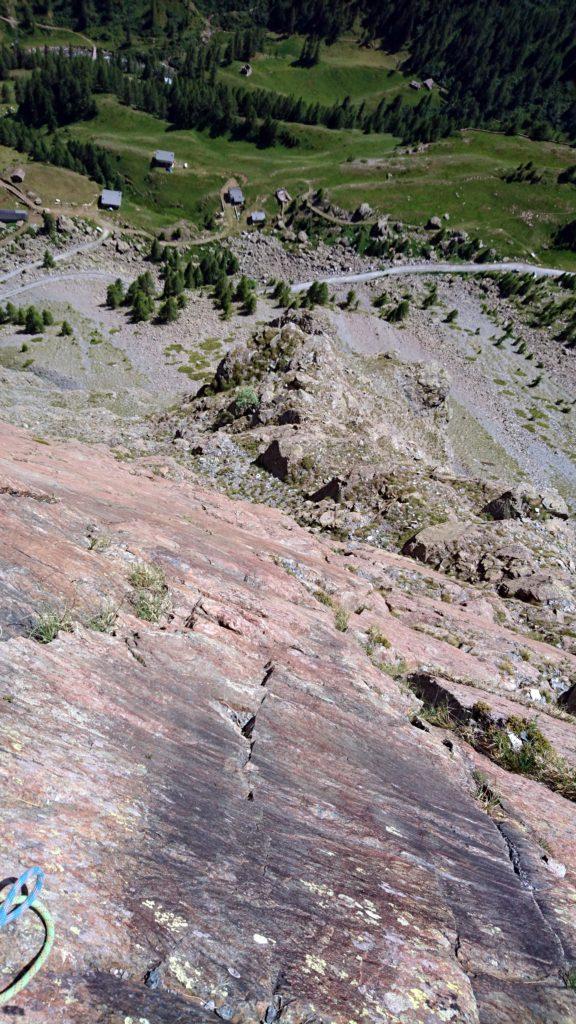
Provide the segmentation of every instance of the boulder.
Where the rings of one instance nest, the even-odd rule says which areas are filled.
[[[448,562],[457,557],[462,548],[465,539],[473,528],[468,524],[456,521],[451,521],[445,523],[424,528],[406,542],[402,549],[402,554],[413,558],[439,569],[446,567]]]
[[[375,237],[379,237],[383,238],[387,236],[389,232],[389,223],[387,217],[382,217],[375,223],[373,228],[372,233]]]
[[[539,490],[524,484],[504,492],[487,503],[481,511],[495,520],[520,519],[538,519],[550,516],[566,519],[569,517],[569,509],[564,499],[553,490]]]
[[[442,219],[438,216],[434,216],[430,218],[426,224],[426,229],[431,230],[438,230],[442,228]]]
[[[363,202],[357,209],[354,216],[354,219],[359,220],[365,220],[373,215],[373,209],[367,202]]]
[[[317,503],[328,499],[337,502],[341,501],[343,482],[339,477],[334,477],[312,494],[310,496],[310,500]]]
[[[533,555],[525,545],[517,541],[512,541],[501,543],[490,543],[490,533],[484,542],[483,551],[478,564],[478,570],[480,578],[488,582],[498,582],[505,578],[514,579],[532,574],[536,568]]]
[[[256,467],[264,469],[273,476],[282,481],[286,480],[288,475],[289,465],[288,458],[282,452],[278,440],[274,439],[270,444],[257,458],[254,463]]]
[[[572,611],[576,609],[576,602],[569,588],[565,583],[546,574],[534,573],[529,576],[504,581],[499,588],[500,596],[512,598],[531,604],[540,605],[546,605],[562,611]]]
[[[557,702],[564,710],[573,715],[576,715],[576,683],[575,683],[558,696]]]
[[[56,220],[56,228],[58,233],[70,234],[74,232],[75,228],[74,222],[68,217],[61,213]]]
[[[297,234],[297,241],[302,244],[304,244],[308,242],[308,235],[306,231],[302,230],[300,230]]]
[[[279,414],[276,421],[278,425],[295,425],[300,424],[302,419],[301,414],[298,410],[289,407]]]

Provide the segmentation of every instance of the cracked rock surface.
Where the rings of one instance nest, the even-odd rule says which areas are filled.
[[[576,857],[574,804],[540,783],[506,771],[440,728],[413,728],[420,702],[402,683],[408,671],[427,670],[449,681],[463,704],[462,690],[499,705],[520,700],[501,664],[503,650],[515,659],[521,641],[526,684],[561,678],[565,690],[575,678],[576,658],[507,628],[500,598],[392,553],[314,537],[275,509],[230,500],[220,494],[156,475],[145,462],[124,465],[97,448],[39,440],[5,424],[0,429],[0,641],[3,862],[14,874],[37,862],[47,873],[46,901],[55,915],[57,942],[47,965],[18,1001],[31,1024],[230,1022],[464,1024],[569,1024],[576,1015],[576,997],[563,980],[576,960]],[[29,915],[0,934],[3,986],[35,947],[34,923]],[[555,715],[540,707],[548,738],[571,760],[575,720]],[[154,606],[152,582],[145,618],[134,593],[135,568],[158,566],[162,601]],[[474,771],[481,770],[503,797],[497,820],[475,796]],[[62,626],[48,643],[35,640],[40,616]]]

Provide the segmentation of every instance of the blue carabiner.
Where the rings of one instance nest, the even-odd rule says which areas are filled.
[[[16,921],[36,900],[44,884],[44,873],[40,867],[33,867],[24,872],[13,885],[4,900],[0,905],[0,928],[9,923]],[[22,892],[24,887],[28,887],[28,883],[31,878],[35,880],[34,888],[28,894],[22,902],[15,906],[13,904]]]

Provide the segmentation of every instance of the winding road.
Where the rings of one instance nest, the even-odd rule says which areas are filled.
[[[98,248],[110,236],[110,231],[105,229],[96,241],[80,244],[53,256],[55,263],[63,262],[75,256]],[[43,265],[43,260],[38,260],[22,265],[14,270],[0,276],[0,286],[6,282],[34,269],[42,269]],[[53,277],[46,277],[46,281],[57,279]],[[72,279],[71,275],[67,275],[64,279]],[[35,282],[31,287],[44,282]]]
[[[507,272],[530,273],[536,277],[559,277],[566,273],[572,274],[576,272],[569,271],[565,272],[556,268],[548,268],[520,262],[502,262],[500,263],[424,263],[402,264],[376,271],[327,277],[320,277],[314,280],[318,283],[325,283],[331,285],[361,283],[386,277],[439,274],[483,274],[489,272]],[[308,290],[314,282],[310,281],[296,283],[291,285],[292,292],[297,293]]]
[[[559,277],[566,273],[573,276],[576,272],[566,271],[519,262],[501,262],[497,263],[411,263],[392,266],[376,271],[320,277],[308,281],[295,283],[290,286],[293,293],[300,293],[309,289],[313,283],[324,283],[331,285],[364,283],[388,277],[419,275],[462,274],[472,274],[479,275],[489,272],[506,272],[529,273],[538,278],[552,278]],[[5,299],[17,294],[48,284],[59,281],[63,282],[87,279],[113,280],[118,276],[127,281],[122,274],[107,272],[86,272],[51,274],[7,292],[2,289],[1,299]],[[109,236],[110,232],[106,229],[96,241],[78,245],[64,252],[54,256],[55,262],[64,262],[78,255],[98,248]],[[39,260],[24,265],[0,277],[0,290],[3,285],[26,272],[36,269],[42,269],[43,263]]]
[[[0,296],[0,301],[11,298],[19,294],[41,287],[50,285],[57,282],[64,282],[71,281],[80,282],[84,280],[100,280],[109,282],[119,278],[126,284],[130,283],[131,279],[118,272],[92,272],[88,271],[66,274],[48,275],[45,277],[2,293]]]

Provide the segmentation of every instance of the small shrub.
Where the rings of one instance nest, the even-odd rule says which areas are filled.
[[[489,815],[501,807],[501,801],[499,797],[492,788],[489,782],[482,772],[478,771],[473,771],[473,778],[476,785],[476,790],[475,795],[485,810]]]
[[[89,537],[88,550],[95,551],[102,551],[107,549],[111,543],[111,538],[105,534],[94,534]]]
[[[255,390],[248,386],[239,388],[234,401],[235,411],[240,415],[244,415],[251,411],[255,411],[259,405],[259,398]]]
[[[164,573],[160,567],[152,563],[140,562],[130,572],[128,578],[130,583],[134,589],[130,597],[130,603],[135,615],[145,621],[155,623],[159,622],[168,612],[170,608],[170,600]]]
[[[153,623],[157,623],[168,613],[170,606],[169,596],[167,592],[161,593],[145,590],[135,590],[130,598],[130,604],[136,616],[141,619]]]
[[[314,593],[314,596],[319,602],[328,607],[333,607],[333,599],[325,590],[319,590]]]
[[[70,324],[66,319],[62,323],[60,333],[61,336],[71,336],[73,332]]]
[[[439,728],[453,729],[455,724],[450,709],[448,702],[425,706],[420,713],[422,718],[429,723]]]
[[[567,988],[572,990],[576,990],[576,967],[572,967],[565,972],[563,976],[563,981]]]

